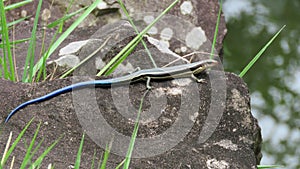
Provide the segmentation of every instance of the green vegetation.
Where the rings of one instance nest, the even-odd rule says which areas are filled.
[[[35,161],[33,161],[33,157],[37,151],[40,147],[43,141],[42,141],[39,143],[38,144],[34,150],[33,147],[36,142],[36,138],[38,134],[40,127],[41,124],[39,124],[33,137],[30,144],[27,148],[26,150],[26,154],[21,165],[20,169],[28,168],[29,163],[31,168],[35,168],[40,166],[43,160],[46,156],[59,141],[59,139],[57,140],[46,149]],[[1,169],[5,166],[7,161],[11,155],[11,154],[18,144],[28,128],[33,120],[33,118],[25,127],[15,140],[9,148],[12,136],[12,133],[10,133],[10,135],[8,139],[4,153],[2,157],[0,168]],[[14,158],[13,156],[10,166],[10,168],[14,168]]]
[[[8,34],[8,30],[14,25],[22,21],[27,18],[22,18],[14,22],[10,23],[6,23],[6,17],[5,12],[12,9],[16,8],[31,2],[27,0],[22,2],[18,3],[5,7],[3,1],[0,2],[1,24],[1,32],[3,41],[1,45],[3,52],[3,57],[0,57],[0,64],[3,70],[3,72],[0,71],[0,77],[14,81],[16,81],[17,73],[16,75],[15,66],[13,61],[14,59],[11,51],[12,49],[11,43],[13,45],[17,43],[23,42],[26,40],[30,41],[27,54],[26,61],[24,66],[24,70],[22,78],[22,82],[32,82],[35,78],[39,80],[43,74],[41,70],[45,70],[45,62],[48,58],[58,47],[68,36],[96,7],[101,0],[96,0],[90,7],[86,9],[83,13],[65,32],[60,35],[58,39],[54,39],[61,29],[58,29],[49,48],[42,56],[38,62],[34,65],[35,54],[36,32],[42,1],[43,0],[39,0],[39,2],[36,14],[32,31],[32,36],[28,39],[19,40],[16,42],[10,42]],[[68,19],[78,13],[82,11],[83,9],[70,14],[65,13],[65,16],[58,20],[48,25],[48,28],[53,28],[54,26],[58,26],[62,27],[64,21]]]
[[[264,52],[271,44],[280,33],[284,28],[286,26],[284,25],[270,40],[256,55],[248,64],[242,71],[239,75],[241,77],[243,77],[247,72],[255,63],[262,55]]]
[[[3,72],[0,72],[0,76],[13,81],[17,81],[15,67],[13,60],[14,60],[11,50],[13,45],[29,40],[29,46],[28,50],[22,78],[22,82],[33,82],[34,79],[39,80],[44,73],[45,69],[45,62],[47,59],[70,34],[96,7],[101,0],[97,0],[89,7],[82,14],[69,28],[56,39],[56,37],[61,30],[63,22],[76,14],[83,11],[83,9],[70,14],[66,13],[64,17],[48,25],[48,28],[52,28],[59,25],[60,27],[54,37],[49,49],[45,51],[39,61],[35,64],[34,64],[36,36],[35,38],[42,1],[40,0],[38,6],[32,31],[32,36],[28,39],[18,40],[14,42],[10,42],[8,35],[8,30],[14,25],[22,21],[27,18],[22,18],[16,21],[9,23],[6,22],[5,11],[10,10],[31,2],[31,0],[28,0],[5,7],[3,1],[0,1],[1,25],[1,32],[3,40],[1,47],[3,50],[3,57],[0,57],[0,62]],[[146,45],[142,40],[142,38],[153,25],[172,8],[177,4],[178,0],[176,0],[150,24],[142,31],[123,49],[97,74],[98,76],[111,74],[119,64],[126,59],[126,58],[134,49],[141,40],[147,51]],[[31,141],[27,148],[26,154],[20,168],[39,168],[44,158],[52,149],[59,142],[60,138],[54,141],[34,162],[32,158],[41,147],[43,140],[36,145],[35,149],[34,147],[41,123],[39,124]],[[117,168],[123,167],[124,169],[129,167],[131,157],[139,126],[139,119],[142,108],[142,104],[147,93],[147,91],[141,99],[139,110],[136,120],[132,136],[127,153],[126,157],[122,163]],[[7,162],[16,146],[19,143],[25,132],[31,124],[32,119],[25,127],[10,147],[12,134],[8,139],[4,153],[1,162],[0,169],[6,166]],[[240,77],[243,77],[247,71],[253,66],[255,62],[278,35],[284,27],[263,47],[263,48],[254,58],[245,69],[241,72]],[[79,147],[75,164],[76,169],[80,168],[81,157],[84,144],[85,135],[83,134]],[[106,147],[101,165],[99,168],[103,169],[106,168],[106,163],[109,157],[111,145]],[[213,54],[218,32],[218,27],[222,6],[219,12],[211,53],[211,57]],[[120,5],[126,14],[131,23],[135,28],[133,21],[129,16],[123,3],[119,0]],[[257,168],[269,168],[280,167],[276,165],[262,165]],[[75,69],[72,69],[61,77],[65,77]],[[11,168],[13,168],[14,157],[12,157]],[[94,168],[95,160],[92,163],[92,168]],[[151,57],[150,51],[148,52],[150,59]],[[155,62],[153,61],[154,66],[156,66]]]

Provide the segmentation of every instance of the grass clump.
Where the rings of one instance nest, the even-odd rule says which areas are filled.
[[[39,124],[31,141],[29,145],[26,149],[26,154],[21,164],[20,169],[28,168],[30,165],[30,168],[35,168],[39,167],[42,163],[43,160],[46,156],[54,147],[59,141],[61,139],[58,139],[51,144],[34,162],[33,157],[36,153],[41,147],[43,140],[41,142],[37,143],[37,145],[33,150],[34,145],[35,145],[37,140],[36,140],[40,127],[41,124]],[[5,167],[8,160],[12,153],[15,149],[17,145],[21,140],[28,128],[31,124],[33,120],[33,118],[24,128],[15,140],[10,146],[12,136],[11,132],[10,135],[6,144],[6,147],[2,156],[1,161],[0,168],[4,168]],[[9,166],[11,166],[8,168],[14,168],[14,161],[15,157],[12,157],[12,160]]]
[[[97,0],[83,12],[83,13],[57,40],[55,36],[49,48],[42,56],[38,62],[34,64],[36,36],[35,37],[42,0],[39,0],[37,11],[34,22],[31,39],[26,39],[30,41],[26,59],[25,67],[22,78],[22,82],[33,82],[34,79],[40,79],[43,74],[41,70],[45,70],[45,62],[49,57],[70,34],[96,7],[101,0]],[[25,40],[17,41],[13,43],[9,41],[8,31],[11,26],[27,18],[21,18],[21,19],[11,23],[6,23],[5,11],[18,7],[31,2],[27,0],[5,8],[2,0],[0,3],[1,23],[1,32],[3,40],[1,46],[3,50],[3,55],[0,59],[0,64],[2,67],[0,75],[7,79],[14,81],[16,81],[16,76],[15,67],[11,50],[12,46],[19,42],[24,42]],[[97,76],[110,74],[128,56],[142,39],[145,34],[157,21],[176,5],[179,0],[176,0],[150,24],[142,31],[123,49],[97,74]],[[35,154],[40,148],[42,141],[34,149],[34,147],[40,126],[39,124],[29,146],[27,147],[27,151],[20,168],[25,168],[29,166],[32,168],[36,168],[40,166],[46,155],[50,152],[60,139],[57,140],[53,143],[34,161],[32,159]],[[117,168],[123,167],[124,168],[129,168],[132,153],[139,126],[139,116],[142,110],[142,104],[146,94],[142,97],[134,129],[129,146],[126,157],[122,163]],[[7,143],[7,147],[4,152],[1,162],[1,169],[5,166],[11,154],[31,123],[32,119],[25,127],[10,147],[9,148],[11,137],[10,135]],[[243,77],[259,58],[267,48],[278,35],[284,27],[282,27],[277,33],[262,49],[246,67],[241,73],[239,77]],[[84,143],[85,136],[83,133],[75,162],[75,169],[80,168],[81,157]],[[82,11],[84,9],[71,14],[67,14],[62,18],[48,25],[49,28],[59,25],[61,26],[65,20]],[[106,163],[109,157],[111,145],[106,147],[101,165],[97,168],[106,168]],[[220,8],[211,52],[211,57],[213,54],[218,32],[218,26],[221,13],[221,6]],[[257,168],[269,168],[280,167],[276,165],[261,165]],[[119,0],[120,3],[123,10],[127,13],[123,3]],[[10,165],[13,169],[14,159],[13,157]],[[133,26],[135,25],[127,14],[127,16]],[[73,70],[62,76],[64,77],[73,71]],[[92,163],[92,168],[94,168],[94,160]],[[145,49],[146,47],[144,43]]]
[[[49,57],[58,47],[69,35],[97,6],[98,3],[103,0],[97,0],[83,12],[83,14],[64,32],[56,40],[56,36],[61,29],[64,21],[68,19],[82,11],[82,9],[70,14],[66,13],[64,17],[48,25],[48,28],[52,28],[57,25],[61,27],[58,29],[56,34],[55,34],[53,42],[35,65],[34,62],[36,54],[35,52],[36,42],[36,34],[39,16],[43,0],[39,0],[31,36],[29,39],[19,40],[17,41],[18,43],[23,42],[26,40],[29,40],[29,46],[27,50],[27,55],[26,60],[24,66],[24,71],[22,77],[22,82],[33,82],[34,79],[40,79],[43,74],[38,70],[45,70],[45,62]],[[16,45],[16,42],[10,42],[8,30],[10,29],[10,27],[26,19],[27,18],[22,18],[16,21],[7,24],[5,12],[24,5],[28,3],[32,2],[32,0],[26,0],[21,2],[14,4],[5,7],[3,1],[0,1],[1,25],[1,29],[2,41],[1,45],[3,56],[0,56],[0,63],[1,67],[0,72],[0,77],[3,77],[12,81],[16,81],[17,77],[17,73],[15,70],[16,66],[14,61],[14,57],[12,53],[12,45]]]

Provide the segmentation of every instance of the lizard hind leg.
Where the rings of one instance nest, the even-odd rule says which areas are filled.
[[[206,83],[206,81],[207,80],[203,79],[197,77],[193,74],[191,74],[191,78],[195,80],[196,82],[201,83]]]
[[[146,84],[147,89],[150,90],[152,89],[152,86],[150,84],[151,79],[148,75],[147,79]]]

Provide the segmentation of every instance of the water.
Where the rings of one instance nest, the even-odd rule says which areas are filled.
[[[252,112],[259,122],[262,129],[263,143],[263,156],[261,164],[276,164],[286,166],[283,168],[296,169],[300,169],[300,84],[300,4],[300,0],[290,0],[286,1],[278,0],[266,0],[262,1],[256,0],[224,0],[223,10],[227,23],[228,33],[224,42],[224,63],[226,71],[234,72],[239,74],[245,66],[282,26],[286,24],[286,27],[276,40],[272,44],[258,61],[243,78],[248,85],[251,95],[251,100]]]

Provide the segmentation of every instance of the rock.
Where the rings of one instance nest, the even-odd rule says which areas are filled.
[[[256,120],[251,114],[249,93],[246,84],[236,75],[229,73],[224,74],[220,64],[206,74],[202,74],[197,78],[204,78],[206,83],[194,83],[190,78],[165,81],[152,81],[150,85],[154,88],[146,95],[143,105],[138,135],[130,167],[132,168],[257,168],[261,157],[261,140],[260,129]],[[140,102],[146,88],[145,83],[136,83],[123,87],[101,88],[88,88],[60,95],[50,100],[29,106],[19,111],[7,124],[3,124],[0,140],[0,149],[4,149],[10,131],[14,131],[13,140],[17,135],[34,116],[33,122],[23,137],[27,141],[32,139],[38,124],[42,124],[36,141],[44,140],[36,154],[41,154],[56,140],[60,138],[59,142],[43,161],[43,169],[51,163],[57,168],[66,168],[74,166],[76,156],[83,133],[86,133],[81,161],[81,168],[90,168],[96,151],[95,161],[99,161],[106,145],[113,139],[112,152],[107,163],[107,168],[114,168],[123,161],[133,129]],[[127,21],[119,21],[101,28],[81,45],[75,47],[76,50],[62,51],[64,57],[68,55],[76,56],[81,61],[101,46],[105,44],[88,62],[73,73],[74,78],[59,79],[32,84],[15,83],[0,79],[0,100],[0,120],[4,121],[9,112],[14,108],[25,101],[30,100],[79,81],[92,80],[99,69],[113,57],[137,35],[135,31]],[[217,1],[207,1],[192,0],[182,1],[168,13],[173,15],[155,26],[144,40],[159,68],[181,56],[196,51],[210,52],[210,44],[212,40],[218,11]],[[145,16],[144,12],[161,12],[172,0],[160,1],[154,0],[137,3],[133,1],[125,0],[125,4],[130,13],[138,16],[138,12],[143,12],[144,17],[136,18],[140,31],[154,17],[153,13]],[[143,45],[139,44],[129,57],[121,66],[121,75],[139,66],[144,69],[154,67]],[[26,152],[25,144],[19,144],[13,154],[15,158],[15,167],[19,167]],[[224,18],[221,16],[220,31],[217,40],[216,50],[220,52],[222,40],[226,32]],[[199,54],[188,56],[188,60],[196,61],[205,58]],[[200,34],[198,42],[187,45],[188,39],[195,37]],[[183,64],[187,60],[182,60],[174,64]],[[184,18],[174,20],[174,16]],[[71,36],[79,36],[79,33]]]
[[[51,62],[48,62],[48,64],[50,64],[54,62],[59,66],[70,68],[72,68],[76,66],[78,63],[79,65],[80,60],[79,59],[76,55],[64,55],[64,56]]]
[[[214,31],[217,19],[218,13],[218,6],[214,4],[218,1],[183,0],[166,14],[174,17],[175,16],[181,19],[170,23],[164,24],[166,25],[171,24],[176,25],[178,31],[186,31],[187,25],[180,21],[183,20],[195,26],[191,28],[200,29],[205,32],[203,33],[207,38],[208,44],[201,48],[206,52],[210,52],[211,44],[213,40]],[[155,14],[159,14],[173,2],[173,0],[168,0],[162,1],[156,0],[146,1],[143,3],[135,3],[135,1],[128,0],[124,0],[125,5],[131,16],[135,16],[132,18],[139,18],[136,16],[145,17],[149,17]],[[220,29],[217,39],[217,43],[215,47],[215,53],[220,53],[222,46],[222,40],[227,31],[226,29],[224,17],[223,16],[220,18],[219,31]],[[169,42],[172,51],[176,51],[176,48],[180,48],[177,41],[172,40]],[[122,18],[127,18],[121,10],[120,11],[121,15],[122,13]],[[162,31],[158,31],[157,34],[160,35]],[[187,38],[183,37],[179,39],[185,40]],[[162,26],[161,28],[163,31],[165,27]],[[179,36],[174,35],[178,40]],[[159,36],[154,38],[159,39]],[[188,33],[183,33],[186,35]],[[158,24],[154,25],[157,26]]]
[[[218,11],[218,7],[214,4],[219,1],[215,1],[184,0],[179,2],[179,5],[177,5],[170,11],[166,14],[169,15],[179,17],[184,20],[188,22],[193,24],[197,29],[201,29],[208,38],[209,44],[206,46],[209,46],[213,40],[214,31],[217,19]],[[99,25],[104,25],[118,21],[122,18],[127,20],[127,17],[121,9],[119,9],[118,1],[114,0],[104,0],[99,5],[99,11],[94,13],[96,15],[91,15],[82,23],[82,27],[88,26]],[[130,0],[123,0],[124,3],[131,17],[136,20],[138,17],[154,17],[154,13],[156,16],[159,14],[167,7],[173,2],[173,0],[157,1],[159,0],[144,1],[140,3]],[[221,49],[222,45],[222,40],[227,31],[225,25],[225,21],[222,15],[219,27],[219,35],[217,38],[217,43],[215,49],[216,49],[215,53],[219,53]],[[70,11],[75,11],[83,7],[91,5],[94,2],[85,0],[83,1],[76,1],[72,7]],[[69,5],[69,4],[63,1],[57,1],[55,5],[56,6],[64,11]],[[171,42],[169,46],[174,47],[173,51],[175,51],[176,47],[178,48],[175,42]],[[154,27],[151,33],[155,32],[160,35],[161,32],[156,32]],[[178,28],[180,28],[182,23],[177,23]],[[205,49],[206,53],[209,49]]]
[[[190,114],[187,118],[194,121],[191,129],[185,137],[180,138],[179,143],[162,153],[152,157],[141,158],[133,159],[130,165],[134,168],[225,168],[255,168],[261,158],[260,149],[261,142],[260,129],[255,118],[251,115],[249,94],[246,86],[239,77],[232,74],[226,74],[227,96],[225,109],[216,128],[208,139],[201,143],[199,140],[207,118],[210,107],[210,93],[212,90],[209,86],[210,83],[206,76],[207,83],[198,84],[199,90],[199,98],[202,98],[199,103],[199,110],[195,115],[194,112],[180,112]],[[48,101],[29,106],[17,113],[5,127],[3,130],[1,140],[1,147],[4,148],[7,137],[10,131],[15,131],[14,138],[31,118],[35,117],[34,122],[28,130],[25,136],[26,140],[30,140],[34,133],[37,123],[43,122],[37,140],[40,140],[45,137],[42,147],[48,146],[61,135],[64,135],[56,146],[44,161],[44,164],[54,163],[57,168],[65,168],[71,163],[66,163],[66,161],[73,163],[82,134],[82,128],[89,132],[82,122],[82,117],[74,112],[78,108],[76,100],[76,93],[69,93],[67,94],[58,96]],[[71,79],[65,79],[40,83],[33,86],[28,90],[28,84],[15,84],[2,79],[0,83],[2,87],[0,98],[5,101],[0,103],[4,109],[0,109],[2,121],[10,110],[19,104],[27,100],[32,99],[50,92],[54,90],[71,84]],[[153,121],[148,121],[144,119],[140,125],[138,138],[152,138],[166,132],[168,128],[172,127],[179,114],[177,107],[183,100],[180,101],[180,97],[170,95],[173,90],[182,90],[166,80],[166,82],[152,83],[154,93],[164,88],[168,101],[165,106],[165,110],[158,110],[161,117]],[[112,94],[110,90],[98,88],[96,94],[100,111],[108,123],[119,132],[130,137],[134,123],[134,118],[129,119],[123,118],[113,106]],[[84,146],[82,158],[82,166],[89,168],[95,150],[99,153],[103,152],[99,145],[95,144],[94,135],[87,135]],[[133,90],[131,97],[134,105],[138,106],[139,102],[134,99],[140,99],[145,89],[145,84],[138,83],[131,86]],[[122,161],[123,157],[112,154],[110,154],[108,166],[115,166]],[[22,156],[25,152],[20,143],[16,152],[16,162],[22,161]],[[170,138],[165,141],[171,144],[177,141]],[[159,95],[156,96],[152,94],[151,100],[160,99]],[[157,148],[164,149],[164,144],[156,144]],[[145,101],[145,110],[148,109],[149,102]],[[88,93],[92,90],[82,90],[81,93]],[[151,154],[151,151],[144,151],[144,155]],[[126,151],[127,142],[124,146],[122,150]],[[41,155],[43,148],[36,153]],[[86,121],[90,115],[85,113]],[[218,82],[223,79],[214,79]],[[218,122],[211,121],[207,124]],[[78,96],[85,98],[83,94]],[[91,104],[87,98],[85,100]],[[75,102],[75,107],[71,104]]]
[[[103,0],[91,14],[87,16],[85,20],[81,23],[80,23],[79,27],[88,27],[100,25],[104,25],[110,23],[112,23],[120,19],[120,17],[118,11],[117,13],[119,6],[116,0]],[[74,1],[69,11],[72,12],[78,11],[84,7],[89,7],[95,1],[89,0],[77,0],[79,1]],[[63,14],[70,6],[69,2],[67,1],[56,1],[53,6],[54,6],[60,9]],[[67,21],[68,22],[74,22],[77,18],[78,17],[74,17]]]
[[[59,50],[59,56],[69,55],[73,54],[75,55],[82,47],[83,46],[87,43],[87,40],[83,40],[85,41],[81,41],[73,42],[64,47]]]

